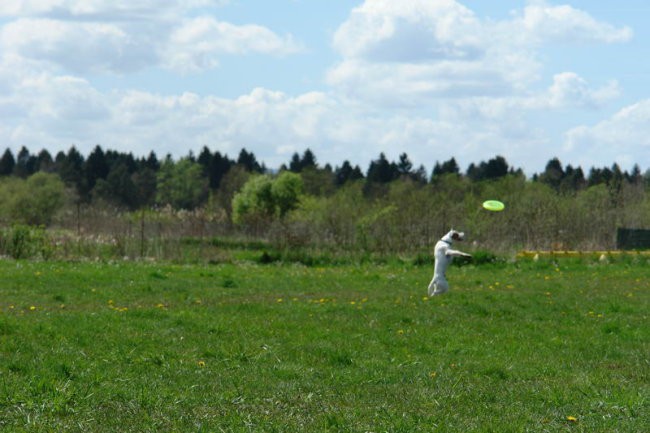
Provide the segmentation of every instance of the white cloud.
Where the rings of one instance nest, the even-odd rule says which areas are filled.
[[[520,25],[523,33],[541,42],[558,42],[562,43],[591,42],[617,43],[629,41],[632,36],[632,31],[629,27],[617,28],[607,23],[598,21],[586,12],[576,9],[568,5],[552,6],[543,1],[536,1],[524,8],[524,13],[515,21],[515,25]]]
[[[384,0],[366,0],[362,5],[354,9],[347,21],[340,26],[334,37],[334,47],[343,55],[343,60],[329,71],[327,77],[328,83],[343,90],[348,95],[388,105],[418,105],[432,98],[490,94],[508,92],[511,86],[500,71],[504,66],[485,65],[485,60],[490,54],[484,40],[485,27],[470,10],[453,0],[436,1],[418,0],[407,2],[397,2]],[[522,64],[511,70],[526,68]]]
[[[36,61],[49,63],[54,67],[61,65],[67,70],[78,73],[111,71],[112,72],[125,72],[137,70],[154,62],[156,57],[155,50],[151,50],[151,41],[144,36],[138,36],[114,24],[58,21],[50,19],[19,19],[8,24],[0,29],[0,43],[5,52]]]
[[[342,56],[342,60],[328,71],[327,82],[347,95],[374,103],[415,106],[436,102],[441,98],[496,97],[523,97],[530,87],[541,79],[542,66],[538,56],[539,47],[544,43],[562,41],[583,42],[587,41],[612,43],[626,41],[632,36],[629,28],[619,29],[596,20],[586,13],[567,6],[549,6],[542,2],[537,2],[526,7],[522,15],[515,15],[512,19],[499,22],[479,19],[474,13],[455,0],[397,2],[386,0],[367,0],[354,10],[334,35],[334,46]],[[582,99],[579,104],[587,105],[616,93],[614,84],[600,95],[580,85],[582,94],[571,95]],[[555,93],[553,103],[557,105],[568,103],[569,93],[565,86],[568,76],[559,75],[553,89]]]
[[[429,61],[433,59],[468,59],[482,55],[483,48],[481,43],[483,28],[478,20],[471,11],[453,0],[430,1],[424,0],[414,0],[407,2],[399,2],[384,0],[367,0],[364,4],[354,9],[348,20],[341,25],[334,36],[334,46],[347,58],[362,58],[373,61],[384,62],[410,62]]]
[[[572,106],[584,108],[597,108],[620,95],[620,89],[616,81],[612,81],[605,86],[599,89],[591,89],[586,80],[574,73],[567,72],[554,75],[554,81],[549,90],[548,106],[554,108],[570,107]]]
[[[43,74],[20,81],[15,94],[0,98],[0,112],[6,104],[19,106],[23,112],[20,116],[5,118],[0,133],[0,141],[13,148],[41,146],[53,152],[66,149],[73,144],[85,154],[97,144],[113,149],[146,156],[152,149],[160,156],[170,153],[176,157],[186,155],[189,150],[197,151],[205,145],[233,156],[244,146],[270,167],[278,167],[289,160],[289,154],[310,147],[321,161],[336,165],[347,159],[366,170],[368,162],[382,152],[394,160],[406,149],[413,162],[423,163],[430,169],[434,162],[430,160],[432,154],[441,160],[455,156],[461,165],[491,158],[516,142],[522,153],[536,137],[515,122],[496,122],[492,119],[478,117],[471,130],[466,127],[468,117],[476,114],[471,111],[442,114],[438,120],[417,116],[374,113],[354,101],[342,99],[320,92],[309,92],[294,97],[284,93],[260,88],[234,99],[185,93],[178,95],[164,96],[141,91],[99,92],[84,80],[72,77]],[[513,154],[513,161],[517,163],[520,154]]]
[[[597,161],[616,161],[624,168],[630,168],[636,163],[643,167],[650,167],[650,100],[646,99],[622,109],[610,118],[592,126],[581,126],[572,129],[566,133],[565,149],[574,159],[586,167],[603,165]]]
[[[301,50],[299,44],[295,42],[291,36],[281,37],[265,27],[257,25],[246,25],[238,26],[209,17],[199,17],[192,20],[188,20],[174,30],[171,35],[169,44],[165,47],[166,55],[165,61],[170,68],[182,71],[195,71],[213,68],[217,66],[219,57],[225,54],[241,54],[256,53],[278,55],[292,54]]]
[[[14,116],[4,117],[3,138],[8,145],[15,147],[25,145],[29,147],[38,146],[45,148],[59,148],[70,144],[75,141],[95,141],[102,136],[104,129],[111,127],[111,111],[109,98],[94,89],[85,79],[68,76],[55,76],[45,73],[22,78],[16,85],[13,93],[2,95],[1,99],[14,112]]]
[[[265,27],[253,24],[237,25],[217,20],[209,16],[187,18],[198,6],[214,6],[225,2],[214,0],[191,0],[164,2],[149,0],[118,0],[111,2],[100,0],[54,0],[34,1],[24,0],[15,4],[0,6],[0,14],[18,17],[0,27],[0,51],[47,64],[50,69],[80,74],[89,73],[109,73],[125,74],[151,67],[164,67],[184,72],[199,71],[216,67],[222,55],[262,54],[267,55],[286,55],[295,53],[303,48],[289,35],[282,37]]]

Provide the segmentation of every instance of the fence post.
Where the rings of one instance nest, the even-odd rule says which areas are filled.
[[[140,257],[144,259],[144,248],[145,236],[144,232],[145,226],[145,213],[144,208],[143,206],[141,210],[140,221],[140,252]]]

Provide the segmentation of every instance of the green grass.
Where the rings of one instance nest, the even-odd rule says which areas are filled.
[[[382,265],[311,267],[275,264],[172,265],[168,264],[29,262],[0,261],[0,430],[10,432],[433,432],[645,432],[650,424],[650,268],[646,263],[619,262],[612,264],[560,262],[559,267],[549,262],[455,267],[449,270],[450,293],[431,299],[424,297],[432,268],[395,263]]]

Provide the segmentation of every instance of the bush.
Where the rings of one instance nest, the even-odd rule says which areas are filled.
[[[52,257],[54,250],[49,236],[43,227],[32,227],[24,225],[16,225],[8,229],[3,230],[0,235],[0,251],[3,255],[7,255],[15,259],[22,259],[40,257],[38,258],[48,259]]]
[[[63,207],[65,195],[64,184],[57,175],[39,172],[26,179],[11,178],[0,181],[0,200],[3,204],[3,208],[0,212],[0,217],[12,223],[34,225],[49,225],[57,212]]]

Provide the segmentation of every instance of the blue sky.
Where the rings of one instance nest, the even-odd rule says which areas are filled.
[[[17,0],[0,3],[0,143],[16,151],[23,145],[35,153],[44,147],[53,153],[74,146],[87,155],[95,145],[145,156],[151,151],[181,157],[207,146],[235,158],[242,147],[252,152],[270,168],[289,161],[292,154],[310,148],[322,164],[340,165],[345,159],[364,168],[383,151],[392,160],[405,151],[414,163],[430,170],[436,162],[455,157],[461,168],[500,155],[529,174],[542,171],[552,157],[584,169],[618,164],[627,171],[635,164],[650,170],[650,61],[648,57],[650,6],[645,0],[487,1],[479,0],[369,0],[347,1],[305,0]]]

